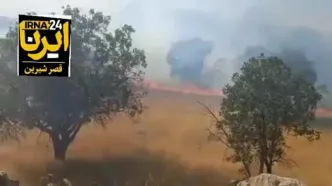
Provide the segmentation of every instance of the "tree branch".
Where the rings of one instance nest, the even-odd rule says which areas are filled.
[[[229,138],[229,136],[227,132],[224,128],[221,122],[217,116],[212,112],[211,108],[210,108],[206,105],[203,103],[198,101],[198,104],[202,106],[203,106],[203,108],[207,111],[209,116],[210,116],[214,119],[216,123],[220,124],[220,127],[217,128],[220,129],[222,132],[224,136],[225,134],[226,138]],[[211,129],[211,124],[210,127]]]
[[[212,131],[211,129],[213,124],[210,124],[209,128],[207,129],[206,129],[209,133],[209,134],[214,136],[217,140],[227,147],[230,148],[231,148],[229,144],[227,142],[227,138],[228,140],[229,136],[223,126],[222,126],[217,129],[220,129],[223,136],[224,135],[226,137],[226,141],[221,137],[217,134]],[[215,122],[220,124],[220,122],[218,118],[212,111],[208,106],[203,103],[198,101],[198,105],[199,104],[205,108],[205,109],[208,113],[208,115],[212,117],[215,121]]]

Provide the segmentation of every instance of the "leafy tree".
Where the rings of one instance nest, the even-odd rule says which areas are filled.
[[[285,149],[287,146],[285,139],[285,135],[290,134],[297,136],[304,136],[310,140],[319,139],[320,133],[315,130],[310,128],[309,121],[315,120],[315,112],[317,103],[321,98],[321,96],[312,83],[303,76],[292,72],[290,68],[280,59],[276,57],[264,57],[263,55],[257,58],[252,58],[247,62],[244,63],[239,73],[234,73],[232,79],[233,85],[228,84],[223,88],[224,96],[221,106],[220,115],[216,116],[208,109],[210,113],[217,121],[216,125],[217,133],[214,134],[219,137],[220,141],[233,151],[232,155],[228,159],[229,161],[242,163],[244,172],[247,176],[251,176],[250,165],[256,161],[259,163],[259,173],[265,172],[272,173],[272,167],[277,162],[286,161]]]
[[[49,134],[52,140],[55,159],[65,160],[69,144],[73,141],[83,125],[93,120],[94,122],[105,126],[107,120],[112,117],[120,113],[124,113],[131,117],[134,117],[142,112],[143,108],[141,100],[146,94],[141,85],[142,80],[144,74],[143,69],[147,67],[144,51],[132,47],[132,35],[135,31],[131,25],[125,25],[111,33],[107,31],[111,20],[109,16],[104,16],[102,12],[97,12],[91,9],[88,14],[81,13],[78,8],[73,8],[68,5],[63,8],[63,14],[72,16],[71,78],[45,77],[16,77],[15,71],[11,70],[9,74],[0,73],[6,78],[6,81],[12,81],[11,86],[18,93],[13,97],[18,100],[12,105],[18,110],[16,113],[25,126],[31,128],[37,128]],[[5,56],[1,57],[1,62],[5,62],[16,61],[16,47],[6,49]],[[8,32],[7,37],[13,44],[17,42],[17,28],[13,28]],[[2,98],[6,99],[14,96],[6,94]]]
[[[0,38],[0,63],[2,64],[2,68],[0,70],[0,141],[2,142],[11,139],[15,140],[19,142],[20,137],[24,137],[24,129],[21,124],[17,117],[17,112],[21,111],[17,107],[20,98],[18,92],[13,86],[14,82],[10,79],[6,78],[11,75],[9,69],[14,67],[9,65],[14,63],[13,59],[10,63],[11,52],[10,51],[14,46],[11,40],[6,38]]]

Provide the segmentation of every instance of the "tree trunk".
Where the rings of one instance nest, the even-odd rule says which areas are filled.
[[[258,174],[262,174],[264,171],[264,157],[261,153],[260,155],[259,167],[259,171]]]
[[[68,148],[71,143],[75,138],[77,134],[81,128],[81,124],[79,123],[71,125],[64,125],[67,127],[60,127],[55,130],[51,130],[43,128],[41,129],[49,134],[51,138],[53,147],[54,157],[57,160],[64,161],[66,158],[66,153]]]
[[[266,131],[265,116],[264,112],[262,109],[261,114],[262,121],[259,126],[260,131],[259,135],[260,140],[259,141],[259,151],[260,149],[259,156],[260,160],[259,174],[263,173],[264,171],[264,165],[266,161],[267,155],[267,140]]]
[[[267,172],[268,174],[272,174],[272,165],[268,165],[267,168]]]
[[[53,147],[54,157],[57,161],[58,160],[64,161],[66,158],[66,154],[68,147],[71,142],[67,136],[65,136],[66,134],[65,135],[56,133],[57,134],[51,134],[52,141]],[[62,135],[61,136],[61,137],[58,136]]]
[[[246,177],[246,178],[250,178],[251,176],[250,166],[246,164],[244,164],[244,169]]]
[[[270,163],[267,159],[265,162],[266,170],[268,174],[272,174],[272,171],[273,163]]]

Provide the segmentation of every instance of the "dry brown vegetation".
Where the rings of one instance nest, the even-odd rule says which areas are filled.
[[[39,178],[47,172],[54,172],[61,176],[67,177],[72,180],[74,185],[84,186],[94,180],[104,183],[112,183],[118,186],[126,185],[131,186],[144,185],[148,179],[151,185],[169,186],[182,185],[220,186],[225,184],[228,179],[238,177],[237,166],[223,160],[225,149],[217,142],[207,143],[206,138],[207,134],[205,130],[211,121],[204,114],[204,110],[196,103],[197,99],[214,107],[218,106],[220,99],[215,97],[208,97],[160,92],[151,92],[146,101],[149,108],[143,115],[139,124],[134,124],[126,118],[117,118],[104,130],[97,126],[85,126],[69,149],[67,162],[62,166],[58,166],[52,162],[52,155],[51,148],[46,148],[47,138],[45,133],[40,144],[36,146],[36,131],[30,132],[20,146],[14,142],[8,142],[0,147],[0,169],[7,170],[12,177],[17,178],[31,186],[35,185]],[[332,176],[332,151],[330,147],[332,140],[332,133],[324,131],[322,139],[311,143],[300,138],[296,139],[290,137],[288,141],[292,148],[288,150],[289,157],[296,161],[297,167],[290,168],[284,165],[278,165],[276,170],[279,175],[297,178],[305,182],[310,186],[326,186],[330,184]]]

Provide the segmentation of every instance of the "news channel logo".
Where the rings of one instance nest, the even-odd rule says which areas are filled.
[[[51,15],[43,16],[45,15],[19,15],[19,19],[18,36],[19,40],[18,49],[18,57],[17,72],[18,76],[47,76],[70,77],[71,49],[71,17],[62,15],[61,16]]]

